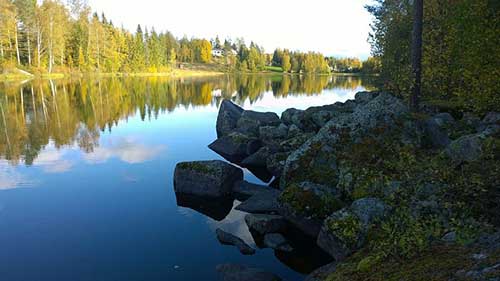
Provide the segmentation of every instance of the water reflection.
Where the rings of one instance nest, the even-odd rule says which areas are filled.
[[[112,158],[117,158],[124,162],[131,164],[142,163],[152,159],[166,148],[162,145],[152,146],[148,146],[136,142],[136,138],[132,137],[127,137],[125,138],[120,138],[115,142],[109,143],[96,148],[84,156],[85,161],[90,164],[96,164],[103,163]]]
[[[8,160],[13,166],[22,163],[31,166],[38,157],[55,157],[58,155],[40,155],[40,151],[50,145],[57,149],[63,146],[77,145],[79,149],[90,154],[85,158],[92,162],[101,162],[112,157],[117,157],[127,162],[131,163],[152,157],[151,152],[146,152],[145,147],[135,147],[132,152],[130,142],[125,141],[114,146],[99,148],[99,139],[102,132],[109,131],[120,121],[139,113],[142,120],[156,118],[163,112],[170,112],[179,107],[185,108],[209,105],[217,106],[223,98],[231,98],[239,104],[253,103],[263,98],[265,92],[272,92],[274,97],[305,96],[319,95],[324,89],[354,90],[360,87],[371,88],[369,80],[356,77],[300,76],[224,76],[200,79],[189,79],[175,80],[157,77],[145,78],[114,78],[95,80],[58,80],[54,81],[42,80],[23,83],[0,83],[0,158]],[[66,161],[65,166],[47,168],[48,171],[61,172],[70,167],[70,163]]]

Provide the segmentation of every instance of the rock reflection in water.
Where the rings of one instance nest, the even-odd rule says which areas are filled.
[[[224,219],[230,212],[233,206],[233,199],[229,198],[216,198],[216,199],[176,193],[176,200],[178,206],[188,208],[198,212],[213,219],[213,220],[220,221]]]

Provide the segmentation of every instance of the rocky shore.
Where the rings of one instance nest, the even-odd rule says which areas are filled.
[[[280,116],[274,113],[244,110],[229,100],[224,100],[221,104],[216,127],[218,137],[209,147],[233,164],[221,161],[180,162],[175,169],[174,189],[177,195],[225,201],[235,199],[243,201],[235,209],[250,213],[244,218],[252,233],[261,236],[262,245],[280,251],[293,251],[294,245],[286,239],[289,229],[299,230],[332,258],[333,262],[311,273],[306,280],[499,280],[500,270],[500,241],[498,229],[500,225],[500,113],[491,112],[481,117],[466,113],[452,114],[427,106],[423,113],[413,114],[401,100],[387,93],[379,92],[359,92],[353,100],[304,110],[288,109]],[[401,267],[377,279],[377,267],[402,263],[411,264],[432,252],[434,257],[454,253],[454,257],[463,256],[459,263],[434,268],[423,268],[421,272],[413,272],[413,277],[404,278]],[[225,280],[240,280],[237,274],[245,274],[245,280],[280,280],[277,276],[247,266],[221,265],[219,269]],[[251,254],[255,251],[238,238],[218,230],[217,235],[221,242],[237,246],[243,254]],[[256,185],[243,181],[242,167],[248,169],[268,185]],[[425,276],[440,276],[434,279]]]

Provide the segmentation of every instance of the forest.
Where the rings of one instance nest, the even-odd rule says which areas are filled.
[[[84,0],[70,0],[66,3],[56,0],[45,0],[39,3],[35,0],[0,0],[0,72],[5,72],[18,68],[34,74],[79,72],[126,73],[146,72],[150,73],[167,72],[183,63],[214,63],[223,67],[224,71],[255,72],[264,71],[270,66],[279,67],[278,71],[302,73],[360,72],[363,64],[358,58],[343,59],[327,58],[318,52],[302,52],[277,49],[270,55],[260,46],[252,41],[248,46],[243,39],[225,39],[222,43],[218,36],[214,39],[192,38],[177,38],[169,31],[161,32],[138,25],[134,33],[116,25],[103,14],[94,13]],[[372,59],[368,59],[365,71],[374,72]],[[222,50],[224,56],[212,57],[212,49]]]
[[[424,4],[423,25],[422,86],[422,94],[425,99],[439,103],[444,103],[448,107],[457,107],[464,111],[471,110],[479,112],[485,112],[499,109],[500,101],[498,86],[498,78],[500,74],[500,38],[498,34],[500,27],[500,2],[487,0],[426,0]],[[372,55],[380,61],[380,77],[381,87],[391,92],[407,97],[412,84],[411,65],[411,50],[413,15],[412,0],[377,0],[375,4],[366,7],[373,16],[372,31],[369,40],[372,46]]]

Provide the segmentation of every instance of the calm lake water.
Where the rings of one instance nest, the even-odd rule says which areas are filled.
[[[304,108],[352,99],[355,93],[371,87],[370,82],[357,77],[221,76],[209,78],[176,80],[164,78],[115,78],[92,80],[65,80],[0,83],[0,279],[9,281],[24,280],[207,280],[219,280],[215,270],[216,264],[230,262],[258,266],[278,274],[285,280],[302,280],[304,275],[325,261],[313,247],[297,242],[298,253],[285,254],[262,248],[253,256],[242,256],[235,247],[220,245],[213,232],[218,227],[237,235],[254,246],[254,241],[242,219],[245,214],[231,209],[233,202],[200,208],[200,203],[176,197],[173,191],[173,171],[177,162],[192,160],[222,159],[206,146],[216,138],[215,125],[219,104],[223,98],[230,98],[245,108],[260,111],[273,111],[279,114],[289,107]],[[245,179],[257,183],[262,182],[246,170]]]

